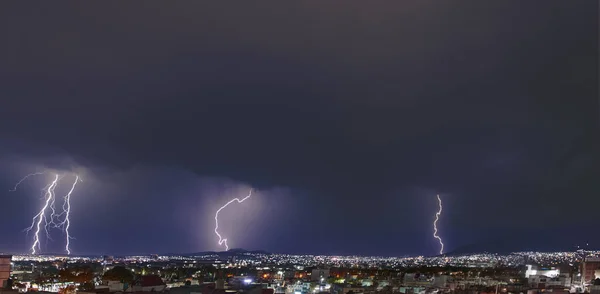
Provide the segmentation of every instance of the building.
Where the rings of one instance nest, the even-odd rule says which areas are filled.
[[[600,277],[600,258],[596,257],[589,257],[585,259],[585,260],[581,265],[582,281],[583,283],[588,284],[592,282],[596,277]]]
[[[451,280],[449,275],[439,275],[439,276],[435,276],[432,285],[434,286],[432,287],[441,288],[445,288],[448,286],[448,282]]]
[[[554,267],[547,268],[545,267],[538,268],[537,266],[527,265],[527,269],[525,273],[525,278],[529,278],[531,276],[544,276],[552,278],[556,277],[560,275],[560,270]]]
[[[11,266],[12,255],[0,255],[0,288],[4,288],[7,286],[7,282],[10,278]]]
[[[326,279],[330,277],[330,270],[328,269],[313,269],[311,273],[311,280],[313,281],[317,281],[321,282]]]
[[[306,294],[311,292],[311,283],[298,281],[297,283],[289,284],[286,285],[286,288],[285,293],[288,294]]]
[[[233,276],[229,281],[229,285],[233,288],[235,289],[246,288],[253,284],[256,280],[252,277],[248,276]]]
[[[141,277],[138,281],[136,281],[132,287],[132,290],[136,292],[161,292],[166,289],[166,285],[160,277],[156,275],[146,275]]]
[[[571,287],[571,278],[567,275],[563,274],[557,276],[551,277],[543,275],[530,275],[528,278],[528,282],[529,286],[534,288],[541,289],[547,289],[552,288],[563,289]]]
[[[364,288],[350,285],[348,284],[333,284],[331,290],[331,294],[346,294],[350,292],[357,294],[360,293],[364,293]]]
[[[408,273],[404,275],[403,281],[403,285],[412,287],[421,286],[426,287],[431,285],[432,280],[427,277],[427,276],[419,274],[412,273]]]

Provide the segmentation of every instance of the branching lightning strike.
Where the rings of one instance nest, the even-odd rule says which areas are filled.
[[[434,230],[434,232],[433,237],[437,239],[438,239],[439,242],[441,247],[439,253],[439,254],[443,254],[444,249],[444,245],[441,238],[438,234],[438,232],[437,223],[442,212],[442,202],[440,197],[438,193],[437,198],[439,206],[439,210],[438,211],[435,215],[435,220],[433,224]]]
[[[57,224],[57,227],[62,228],[66,235],[66,242],[65,249],[67,254],[71,255],[70,246],[70,239],[72,239],[69,232],[70,224],[70,213],[71,209],[70,200],[72,194],[77,184],[81,180],[77,174],[76,178],[68,193],[65,195],[63,205],[63,213],[60,215],[65,214],[63,221]]]
[[[46,221],[45,231],[48,235],[47,226],[48,224],[46,215],[46,211],[48,207],[52,205],[52,201],[54,198],[54,190],[59,180],[59,175],[56,173],[55,178],[51,184],[47,188],[45,197],[46,197],[45,203],[41,210],[34,217],[32,221],[32,225],[26,229],[27,232],[31,231],[35,226],[36,228],[34,236],[34,242],[31,248],[32,255],[36,253],[36,248],[40,249],[41,244],[40,242],[39,235],[41,228],[42,221]]]
[[[70,221],[71,203],[70,205],[71,196],[77,184],[81,180],[79,176],[75,174],[75,179],[68,193],[64,196],[64,200],[61,213],[57,213],[55,208],[56,198],[55,189],[63,177],[63,175],[55,174],[54,179],[46,186],[42,190],[44,205],[37,214],[33,217],[31,226],[24,230],[28,233],[34,229],[34,242],[30,248],[32,254],[36,254],[37,250],[41,250],[40,233],[43,227],[44,230],[48,239],[52,239],[50,237],[49,228],[55,228],[62,229],[66,236],[66,242],[65,249],[67,254],[71,254],[70,245],[70,241],[72,238],[69,231],[70,225]],[[13,189],[8,191],[16,191],[18,187],[23,181],[32,176],[45,174],[47,171],[32,173],[27,175],[17,182]],[[42,226],[42,222],[45,224]]]
[[[32,173],[27,175],[17,182],[13,188],[8,191],[12,192],[15,192],[20,184],[24,181],[30,177],[38,175],[41,175],[45,173],[44,171],[42,172],[38,172]]]
[[[245,197],[240,200],[239,198],[235,198],[231,200],[217,210],[215,214],[215,227],[214,231],[217,236],[219,237],[218,244],[220,246],[224,244],[227,252],[229,249],[226,238],[222,238],[218,231],[218,226],[219,228],[218,222],[218,218],[219,212],[229,205],[230,204],[234,202],[236,202],[240,203],[251,197],[252,193],[252,189],[250,189],[249,194]]]

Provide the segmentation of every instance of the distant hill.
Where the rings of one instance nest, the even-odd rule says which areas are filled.
[[[472,244],[464,245],[444,254],[447,256],[453,256],[469,254],[484,253],[508,254],[512,252],[535,251],[544,251],[548,252],[565,251],[571,251],[575,250],[572,244],[572,240],[549,237],[540,237],[541,242],[535,246],[528,246],[527,243],[532,243],[529,239],[515,234],[515,235],[508,237],[500,238],[493,240]]]
[[[449,252],[445,253],[446,256],[455,256],[468,254],[483,253],[489,253],[506,254],[512,252],[521,251],[525,251],[518,246],[509,246],[500,240],[491,241],[473,244],[464,245],[457,248]]]
[[[192,256],[209,255],[229,256],[233,255],[249,253],[256,254],[270,254],[269,252],[262,250],[248,250],[241,248],[234,248],[227,251],[208,251],[191,253],[183,254],[171,254],[174,255]]]
[[[228,253],[241,254],[245,253],[260,254],[270,254],[269,252],[262,250],[248,250],[240,248],[233,248],[228,251],[224,251]]]

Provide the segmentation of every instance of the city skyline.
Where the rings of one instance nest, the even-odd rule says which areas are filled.
[[[398,289],[413,289],[444,290],[448,292],[463,292],[467,289],[483,291],[502,286],[501,293],[525,289],[552,289],[580,293],[597,288],[600,251],[579,250],[575,252],[516,252],[508,254],[493,254],[489,253],[427,257],[328,256],[276,254],[241,252],[236,254],[218,255],[211,253],[190,256],[172,255],[120,256],[91,256],[87,257],[24,255],[0,255],[0,264],[5,265],[4,270],[13,270],[9,281],[3,276],[0,280],[14,289],[42,290],[52,292],[61,292],[65,289],[92,290],[107,292],[120,292],[130,287],[136,292],[188,291],[201,290],[205,293],[226,289],[240,293],[257,288],[267,292],[288,293],[298,292],[307,294],[312,292],[331,293],[355,291],[369,293],[381,293],[398,292]],[[33,273],[44,277],[54,277],[60,280],[30,279]]]

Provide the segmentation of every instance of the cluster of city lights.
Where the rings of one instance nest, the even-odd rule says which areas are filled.
[[[235,263],[228,263],[224,260],[220,260],[218,255],[210,254],[195,256],[170,255],[166,256],[134,256],[114,257],[114,263],[172,262],[197,263],[214,262],[219,265],[235,267],[242,266],[249,266],[262,267],[292,265],[299,270],[305,268],[318,266],[325,267],[388,268],[434,267],[441,266],[473,267],[516,266],[525,265],[527,261],[542,265],[571,264],[582,261],[585,256],[600,256],[600,251],[587,251],[583,252],[516,252],[508,254],[496,254],[490,253],[468,254],[453,256],[434,256],[428,257],[424,256],[402,257],[360,256],[297,255],[284,254],[246,253],[236,255]],[[97,256],[85,257],[73,257],[66,255],[59,256],[41,255],[13,255],[13,261],[38,261],[36,262],[59,260],[94,260],[99,261],[103,258]]]

